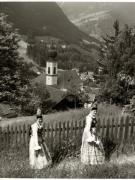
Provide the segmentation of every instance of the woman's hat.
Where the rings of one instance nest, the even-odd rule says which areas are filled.
[[[38,120],[39,118],[42,119],[43,118],[42,115],[38,115],[36,116]]]
[[[91,110],[97,110],[97,107],[92,107]]]

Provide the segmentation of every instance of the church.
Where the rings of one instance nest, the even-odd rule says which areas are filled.
[[[46,67],[45,72],[40,75],[36,78],[34,79],[33,83],[42,83],[42,85],[44,85],[49,93],[49,99],[52,103],[52,109],[61,110],[66,110],[70,108],[80,107],[79,101],[76,95],[75,96],[75,92],[80,90],[82,88],[83,84],[76,70],[66,70],[58,69],[57,55],[57,51],[54,49],[50,49],[48,53],[48,59],[46,63]]]

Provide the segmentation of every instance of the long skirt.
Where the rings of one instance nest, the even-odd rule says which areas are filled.
[[[87,142],[83,142],[81,148],[81,161],[83,164],[90,165],[94,165],[103,164],[105,159],[104,155],[104,151],[101,145],[99,148],[98,145],[90,144]]]
[[[48,149],[45,143],[46,142],[44,142],[40,144],[41,148],[40,150],[36,151],[34,149],[34,142],[32,138],[30,139],[29,150],[29,159],[30,167],[33,169],[42,169],[48,166],[52,163],[51,157]]]

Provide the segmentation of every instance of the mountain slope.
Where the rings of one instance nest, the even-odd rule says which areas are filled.
[[[113,33],[113,29],[112,27],[115,20],[117,19],[120,21],[120,25],[122,28],[124,24],[135,25],[135,18],[134,20],[135,12],[135,3],[127,2],[108,2],[110,3],[104,2],[105,3],[97,2],[88,2],[86,3],[81,2],[77,3],[65,3],[59,4],[65,13],[74,24],[78,26],[81,30],[90,35],[95,35],[99,36],[107,34],[111,34]]]
[[[53,36],[58,38],[63,39],[68,42],[77,43],[81,41],[83,39],[94,42],[98,42],[97,40],[92,37],[90,37],[84,33],[79,30],[75,25],[70,22],[61,9],[55,2],[0,2],[0,10],[5,13],[8,14],[8,19],[15,24],[14,25],[14,26],[20,29],[20,33],[26,35],[31,34],[38,35],[42,36],[47,35]]]

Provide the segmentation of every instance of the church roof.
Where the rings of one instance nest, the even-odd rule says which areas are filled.
[[[50,86],[46,86],[48,93],[49,91],[49,96],[48,100],[50,100],[53,105],[57,104],[59,102],[65,97],[66,93],[57,88]]]
[[[58,83],[57,85],[53,85],[53,87],[60,89],[63,88],[67,89],[71,89],[74,86],[79,87],[82,82],[80,78],[76,72],[75,70],[59,70],[58,68]],[[41,83],[45,85],[46,85],[46,74],[44,73],[40,75],[33,80],[33,82],[36,82]]]
[[[45,87],[46,86],[48,93],[49,91],[49,96],[48,100],[50,100],[54,105],[61,101],[65,97],[67,93],[61,90],[62,89],[67,89],[69,90],[73,88],[74,86],[79,87],[80,87],[80,85],[82,81],[81,81],[79,76],[78,75],[75,70],[62,70],[58,69],[58,84],[56,85],[50,86],[46,85],[46,74],[44,73],[35,78],[32,82],[32,84],[38,83],[42,83]]]
[[[74,86],[79,87],[82,82],[78,74],[77,74],[75,70],[66,70],[62,71],[58,71],[58,82],[57,87],[60,88],[70,89]]]

